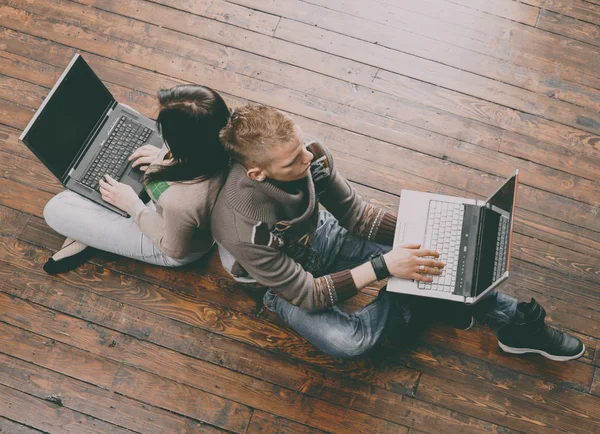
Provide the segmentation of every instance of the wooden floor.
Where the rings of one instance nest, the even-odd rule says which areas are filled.
[[[151,0],[0,0],[0,433],[197,433],[275,433],[600,433],[600,0]],[[322,354],[273,317],[260,315],[260,292],[231,283],[215,257],[185,269],[167,270],[104,254],[74,272],[52,279],[40,267],[63,240],[43,223],[43,207],[62,188],[17,138],[76,51],[81,53],[118,99],[152,118],[157,113],[156,90],[187,82],[206,84],[221,92],[232,107],[248,101],[270,105],[292,114],[306,131],[319,138],[332,150],[338,166],[364,197],[395,211],[403,187],[480,198],[490,194],[515,168],[521,172],[511,278],[504,291],[525,301],[534,296],[547,310],[549,323],[572,332],[585,342],[588,352],[576,362],[556,363],[537,356],[515,358],[502,353],[492,332],[480,326],[466,333],[436,325],[405,349],[388,346],[365,359],[345,363]],[[349,303],[348,310],[367,302],[376,291],[368,288]]]

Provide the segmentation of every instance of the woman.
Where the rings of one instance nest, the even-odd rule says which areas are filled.
[[[180,85],[171,89],[158,91],[160,110],[157,120],[157,126],[165,142],[162,150],[148,144],[136,150],[128,159],[145,173],[143,180],[151,200],[147,206],[141,201],[130,186],[116,181],[107,175],[99,184],[103,200],[127,212],[132,218],[125,218],[71,191],[62,192],[49,201],[44,210],[44,217],[49,226],[67,238],[62,248],[49,259],[44,268],[49,274],[56,274],[76,268],[91,256],[91,247],[153,264],[171,267],[184,265],[200,258],[213,246],[213,240],[210,231],[210,214],[226,175],[228,164],[228,157],[217,136],[229,117],[228,107],[218,93],[204,86],[192,85]]]

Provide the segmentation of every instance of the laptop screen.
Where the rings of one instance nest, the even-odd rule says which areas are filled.
[[[114,98],[87,64],[81,56],[76,56],[76,60],[48,96],[22,138],[24,142],[49,169],[52,173],[60,179],[65,175],[71,164],[101,118],[113,104]]]
[[[477,259],[476,295],[481,294],[509,269],[510,261],[510,252],[517,182],[517,174],[513,174],[487,202],[487,206],[484,212],[483,223],[481,228]]]

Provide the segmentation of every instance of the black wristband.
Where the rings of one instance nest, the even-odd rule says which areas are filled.
[[[390,276],[390,273],[388,269],[384,258],[382,253],[371,257],[370,261],[373,267],[377,280],[380,281]]]

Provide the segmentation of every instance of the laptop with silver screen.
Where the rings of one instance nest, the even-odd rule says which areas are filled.
[[[392,277],[389,279],[387,291],[443,299],[472,304],[478,301],[508,278],[510,266],[510,254],[518,178],[518,170],[487,200],[483,201],[407,190],[402,190],[395,236],[394,247],[404,244],[421,244],[421,248],[434,250],[440,253],[440,258],[445,264],[442,274],[433,276],[433,282],[420,282]]]

